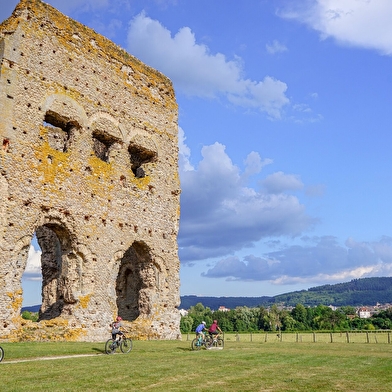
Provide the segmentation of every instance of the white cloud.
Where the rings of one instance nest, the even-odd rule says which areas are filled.
[[[238,56],[229,61],[222,53],[211,54],[207,45],[197,43],[195,36],[189,27],[183,27],[172,37],[171,32],[157,21],[153,20],[142,13],[137,16],[131,21],[128,33],[128,50],[144,62],[164,73],[173,81],[176,89],[187,95],[200,97],[215,98],[225,97],[233,104],[246,108],[256,109],[266,113],[273,118],[279,118],[283,107],[289,103],[289,99],[285,95],[287,88],[286,84],[270,76],[266,76],[260,81],[255,81],[244,78],[242,61]]]
[[[182,190],[181,199],[182,210],[179,236],[180,258],[182,262],[189,262],[214,257],[220,257],[246,247],[251,247],[262,238],[287,235],[294,236],[309,228],[315,221],[306,214],[305,208],[296,197],[284,193],[274,194],[262,193],[244,184],[249,176],[258,175],[264,165],[272,163],[270,159],[261,159],[258,153],[252,151],[247,158],[244,172],[231,161],[225,150],[225,146],[219,143],[202,147],[202,158],[197,167],[191,170],[180,167],[181,186]]]
[[[179,166],[183,169],[181,170],[187,171],[194,170],[194,168],[190,162],[191,151],[185,142],[186,138],[185,134],[182,128],[179,125],[178,130],[178,134],[179,156]]]
[[[262,183],[262,184],[268,193],[281,193],[286,191],[295,190],[300,190],[303,188],[303,184],[298,175],[286,174],[281,171],[279,171],[268,176]]]
[[[287,8],[279,14],[284,17],[295,19],[305,24],[318,31],[323,39],[330,37],[335,39],[342,44],[376,50],[382,54],[387,55],[392,55],[392,26],[391,22],[392,14],[392,2],[389,0],[309,0],[302,2],[297,2],[289,9]]]
[[[289,99],[285,95],[287,88],[287,84],[267,75],[263,80],[258,82],[249,80],[241,80],[240,83],[244,89],[241,94],[227,90],[227,96],[229,101],[234,104],[245,108],[258,109],[265,112],[273,118],[280,119],[282,108],[289,103]]]
[[[269,282],[276,285],[309,284],[331,284],[349,280],[362,278],[367,277],[371,277],[371,272],[375,270],[372,265],[367,267],[361,267],[355,268],[351,270],[345,270],[330,274],[322,273],[310,277],[292,276],[283,275],[275,279]],[[392,272],[391,267],[389,273]],[[378,275],[372,275],[375,276],[380,276]],[[385,276],[384,274],[381,276]]]
[[[242,261],[239,257],[230,257],[219,261],[202,276],[230,280],[247,281],[268,281],[274,285],[295,284],[321,284],[341,282],[345,280],[369,277],[386,276],[392,276],[392,237],[384,237],[379,241],[370,243],[362,242],[357,242],[350,238],[346,241],[345,246],[338,244],[335,237],[329,236],[309,238],[304,236],[302,245],[283,247],[281,250],[267,253],[259,257],[252,255],[245,256]]]
[[[262,169],[265,166],[273,163],[273,160],[269,158],[261,159],[259,153],[252,151],[253,152],[249,153],[244,162],[245,166],[245,170],[242,176],[245,179],[255,174],[258,174]]]
[[[266,45],[267,52],[271,54],[281,53],[286,51],[288,50],[286,46],[282,44],[278,41],[277,40],[273,40],[272,43]]]
[[[41,280],[42,278],[41,267],[41,255],[43,253],[39,250],[35,250],[34,246],[30,246],[28,254],[28,258],[26,267],[25,271],[23,275],[23,279],[28,280]]]

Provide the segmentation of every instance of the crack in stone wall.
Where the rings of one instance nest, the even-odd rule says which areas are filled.
[[[2,145],[0,152],[0,326],[0,337],[11,339],[32,338],[35,326],[27,325],[20,315],[23,296],[21,281],[26,265],[31,240],[35,234],[42,251],[42,304],[39,315],[41,328],[61,328],[61,336],[69,340],[101,341],[107,338],[109,322],[119,313],[133,330],[147,338],[179,339],[179,265],[177,244],[180,187],[178,173],[178,111],[172,84],[168,78],[144,64],[108,40],[39,0],[22,0],[10,17],[0,25],[0,134]]]

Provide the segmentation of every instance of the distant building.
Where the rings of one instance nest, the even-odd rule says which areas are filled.
[[[359,318],[366,319],[364,318],[369,318],[371,317],[371,313],[369,309],[365,307],[360,307],[357,312],[359,317]]]
[[[227,312],[231,310],[229,309],[224,306],[220,306],[218,309],[218,311],[225,312]]]

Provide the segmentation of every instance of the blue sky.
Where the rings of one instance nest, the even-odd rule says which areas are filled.
[[[272,295],[371,276],[392,276],[392,167],[390,153],[392,142],[392,2],[388,0],[129,0],[49,0],[48,2],[66,14],[109,38],[135,56],[168,76],[173,82],[179,107],[181,202],[180,234],[178,239],[181,264],[181,295],[236,296],[255,296]],[[40,302],[39,252],[32,250],[28,269],[24,275],[25,305]],[[17,1],[1,0],[0,20],[10,15]]]

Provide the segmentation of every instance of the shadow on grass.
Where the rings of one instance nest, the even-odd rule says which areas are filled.
[[[105,347],[101,348],[94,347],[92,350],[98,353],[106,354],[104,353],[106,353],[104,348]]]
[[[187,352],[188,351],[195,351],[193,350],[192,349],[189,345],[189,347],[177,347],[178,350]]]

